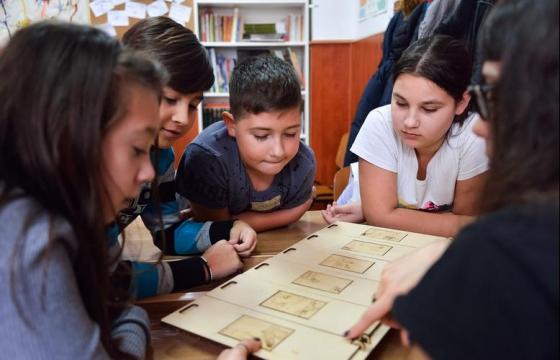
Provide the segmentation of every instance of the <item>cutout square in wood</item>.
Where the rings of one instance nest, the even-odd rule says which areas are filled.
[[[374,265],[374,262],[345,256],[333,254],[328,257],[320,263],[320,265],[334,268],[339,269],[344,271],[348,271],[362,274],[367,271],[370,267]]]
[[[352,283],[352,280],[342,278],[334,276],[312,271],[307,271],[291,283],[327,292],[336,294],[340,294],[346,287]]]
[[[383,256],[387,254],[392,248],[392,246],[382,244],[366,242],[357,240],[352,240],[352,241],[343,246],[342,249],[345,250],[361,253],[376,256]]]
[[[279,344],[294,332],[294,330],[281,326],[247,315],[242,315],[242,316],[218,332],[221,334],[233,338],[240,341],[257,337],[261,339],[262,349],[269,351],[271,351]]]
[[[373,239],[380,240],[390,241],[395,242],[399,242],[403,240],[408,234],[403,232],[383,229],[372,228],[365,231],[362,236]]]
[[[328,303],[324,301],[317,300],[307,297],[280,290],[259,305],[274,310],[306,319],[309,319]]]

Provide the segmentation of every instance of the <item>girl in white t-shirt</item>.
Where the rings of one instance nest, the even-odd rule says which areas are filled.
[[[357,222],[365,220],[372,225],[443,236],[454,236],[463,225],[470,222],[477,213],[479,198],[488,164],[484,142],[472,133],[475,115],[468,115],[467,110],[470,98],[466,90],[470,80],[471,70],[470,57],[463,45],[458,41],[446,36],[437,36],[419,40],[408,48],[396,64],[393,73],[395,79],[391,104],[374,110],[368,116],[351,149],[359,158],[359,183],[361,202],[330,206],[322,213],[329,223],[339,220]]]

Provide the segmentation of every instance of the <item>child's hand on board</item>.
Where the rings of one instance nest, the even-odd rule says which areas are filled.
[[[332,205],[327,205],[326,210],[322,210],[321,213],[323,217],[329,224],[333,223],[337,221],[341,221],[353,223],[360,223],[364,222],[364,218],[360,201],[356,202],[342,205],[337,205],[335,201]]]
[[[216,280],[221,279],[241,269],[243,265],[233,245],[232,245],[225,240],[220,240],[206,250],[202,256],[207,262],[211,272],[212,280]]]
[[[447,238],[418,249],[395,260],[386,265],[383,269],[380,282],[375,295],[375,299],[372,305],[370,305],[359,321],[344,334],[346,338],[351,340],[362,334],[367,328],[377,321],[381,321],[390,326],[396,328],[400,328],[399,324],[395,322],[391,315],[391,310],[395,300],[398,296],[406,294],[419,283],[425,274],[431,267],[442,255],[451,243]],[[405,334],[401,332],[401,337]]]
[[[248,257],[253,250],[256,246],[257,242],[257,235],[255,231],[246,223],[240,220],[236,220],[230,232],[230,237],[229,242],[235,249],[240,257]]]
[[[261,347],[261,343],[260,339],[256,338],[254,339],[244,340],[238,343],[237,345],[230,349],[224,350],[219,356],[216,360],[244,360],[248,358],[251,353],[258,351]]]

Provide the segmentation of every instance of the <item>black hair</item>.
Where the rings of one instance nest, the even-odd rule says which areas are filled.
[[[462,42],[446,35],[437,35],[421,39],[411,44],[403,53],[401,57],[393,67],[393,78],[395,82],[401,74],[412,74],[420,76],[431,81],[441,88],[457,102],[461,101],[470,81],[472,70],[472,65],[469,53]],[[455,117],[454,121],[461,124],[466,118],[468,114],[467,109],[465,112]]]
[[[492,148],[490,173],[483,199],[483,211],[488,212],[508,205],[554,199],[558,202],[559,182],[559,84],[559,31],[558,16],[559,6],[557,0],[547,0],[531,1],[529,6],[520,7],[520,0],[513,0],[499,5],[492,11],[510,14],[515,20],[515,26],[502,28],[504,22],[491,27],[485,27],[484,31],[493,34],[484,34],[483,39],[491,39],[496,37],[495,33],[507,32],[511,34],[507,39],[507,43],[496,45],[502,48],[502,72],[495,90],[495,113],[489,120]]]
[[[176,91],[185,94],[208,90],[214,82],[214,74],[206,50],[201,44],[194,33],[189,29],[167,17],[160,16],[141,20],[131,27],[124,35],[122,40],[124,45],[146,54],[151,58],[160,62],[168,72],[170,77],[167,85]]]
[[[34,203],[23,222],[23,230],[16,241],[12,256],[10,283],[15,302],[24,321],[31,326],[28,317],[30,308],[23,309],[21,304],[27,288],[21,261],[26,244],[26,233],[40,215],[47,211],[49,223],[49,245],[41,259],[47,271],[49,250],[57,240],[76,245],[74,271],[81,298],[89,316],[100,327],[100,340],[111,357],[126,358],[110,335],[112,322],[127,305],[129,294],[112,285],[109,279],[109,266],[111,262],[107,250],[106,215],[103,210],[108,191],[103,186],[101,147],[104,133],[127,113],[128,94],[127,85],[134,82],[160,95],[164,74],[157,64],[128,52],[123,52],[117,40],[95,28],[71,24],[40,22],[17,31],[0,55],[0,182],[0,209],[22,195],[33,199]],[[68,224],[73,234],[60,234],[60,225]],[[42,283],[42,292],[50,284]]]
[[[269,55],[251,57],[236,66],[232,74],[230,82],[230,108],[236,122],[241,119],[247,114],[258,114],[263,112],[280,111],[296,108],[301,110],[302,102],[301,90],[297,75],[292,65],[277,57]]]

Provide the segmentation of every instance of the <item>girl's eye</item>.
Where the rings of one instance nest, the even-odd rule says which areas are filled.
[[[258,141],[263,141],[267,139],[268,135],[254,135],[255,139]]]
[[[407,104],[402,102],[396,102],[397,106],[402,107],[408,106],[407,105]]]
[[[171,105],[175,105],[177,101],[178,100],[169,97],[165,97],[164,95],[164,101],[169,104]]]
[[[294,137],[298,134],[294,133],[287,133],[283,135],[287,136],[285,137],[292,138]]]
[[[435,108],[423,108],[424,111],[430,113],[436,112],[439,109]]]

